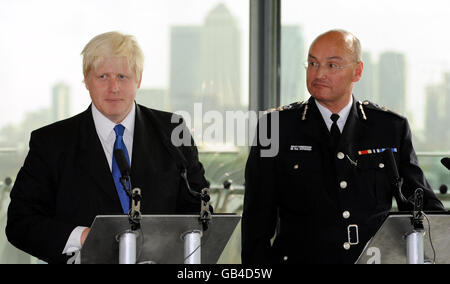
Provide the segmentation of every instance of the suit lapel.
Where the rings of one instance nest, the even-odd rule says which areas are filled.
[[[82,172],[86,172],[91,178],[99,189],[113,202],[118,206],[119,211],[121,211],[120,202],[114,183],[107,159],[106,159],[104,150],[97,134],[91,111],[91,106],[83,114],[83,118],[79,128],[80,136],[80,142],[79,161]],[[87,186],[89,186],[89,182],[87,181]]]
[[[157,135],[153,128],[153,124],[146,118],[140,107],[136,103],[136,113],[134,134],[133,141],[133,151],[131,163],[131,181],[134,187],[137,187],[149,189],[151,188],[150,182],[152,179],[151,175],[155,172],[156,151],[160,149],[157,144],[158,138],[154,136]]]

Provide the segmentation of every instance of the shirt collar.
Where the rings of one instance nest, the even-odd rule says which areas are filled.
[[[342,132],[351,109],[353,102],[353,97],[352,95],[350,102],[338,113],[339,117],[337,123],[340,130]],[[330,129],[333,122],[332,122],[331,118],[330,118],[333,113],[327,108],[323,106],[315,100],[314,100],[326,124],[328,128],[329,129]]]
[[[95,107],[94,103],[92,103],[92,113],[94,121],[95,126],[98,134],[102,140],[106,141],[110,135],[116,125],[117,124],[110,120],[105,116]],[[130,112],[126,117],[121,123],[125,128],[125,136],[128,131],[132,138],[134,133],[135,115],[136,111],[135,110],[136,107],[134,103],[132,108]]]

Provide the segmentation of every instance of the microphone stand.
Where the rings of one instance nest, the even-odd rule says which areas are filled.
[[[115,238],[119,243],[119,264],[135,264],[137,260],[136,251],[137,253],[137,243],[136,241],[139,236],[138,231],[140,228],[141,215],[140,204],[142,199],[141,192],[140,188],[135,188],[131,191],[131,183],[129,175],[124,175],[119,179],[123,187],[130,199],[130,210],[128,214],[129,222],[131,226],[131,229],[121,233]]]
[[[423,214],[423,189],[417,188],[414,193],[414,203],[413,216],[411,219],[411,224],[413,228],[412,232],[411,232],[406,235],[407,251],[407,264],[424,264],[424,237]]]
[[[203,231],[205,231],[208,229],[209,223],[211,220],[210,205],[210,201],[209,188],[206,188],[202,189],[201,193],[192,190],[190,187],[187,177],[187,169],[183,168],[181,172],[181,175],[187,186],[189,194],[195,198],[199,198],[200,196],[201,206],[199,220],[202,225]]]
[[[192,197],[196,198],[200,198],[200,215],[198,219],[202,226],[202,231],[198,230],[190,230],[182,234],[182,238],[184,241],[184,264],[201,264],[201,239],[204,231],[208,230],[209,222],[211,221],[210,202],[209,188],[204,188],[200,193],[192,190],[190,187],[187,177],[187,169],[183,168],[181,171],[181,175],[186,184],[189,193]]]
[[[130,210],[128,215],[130,224],[131,224],[131,228],[133,231],[141,229],[140,228],[140,222],[142,218],[141,216],[140,207],[141,207],[140,203],[142,199],[141,192],[140,188],[135,188],[132,190],[130,178],[129,176],[121,176],[120,181],[130,199]],[[127,187],[128,183],[131,186]]]
[[[384,155],[389,168],[391,168],[391,177],[394,185],[399,195],[401,202],[406,203],[413,203],[414,207],[413,211],[413,215],[411,219],[412,231],[406,234],[407,252],[407,264],[424,264],[424,237],[423,214],[423,199],[424,191],[420,188],[415,189],[414,195],[406,199],[402,192],[403,179],[399,175],[391,147],[387,148]],[[410,201],[413,196],[414,202]]]
[[[206,231],[208,228],[210,220],[211,222],[210,202],[209,188],[204,188],[201,192],[201,208],[200,217],[199,219],[202,225],[203,231]]]

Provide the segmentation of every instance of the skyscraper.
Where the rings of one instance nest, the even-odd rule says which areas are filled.
[[[53,121],[58,121],[70,117],[70,88],[66,83],[61,82],[53,86],[52,91],[52,106],[51,108],[53,113],[52,118]]]
[[[236,20],[224,4],[219,4],[207,15],[203,26],[171,26],[170,61],[170,81],[169,85],[170,100],[172,111],[183,110],[193,114],[193,103],[203,103],[203,111],[214,110],[233,110],[241,108],[241,35]]]
[[[240,108],[241,104],[241,34],[236,20],[224,4],[218,4],[206,17],[202,28],[201,49],[201,62],[202,90],[200,99],[204,104],[204,110],[234,110]]]
[[[425,92],[426,92],[425,115],[425,132],[428,150],[438,149],[442,146],[442,142],[446,141],[445,138],[446,133],[448,130],[445,121],[446,112],[445,109],[445,102],[446,92],[445,85],[440,84],[436,84],[427,86]]]
[[[303,64],[306,60],[306,56],[303,35],[302,37],[301,27],[297,25],[283,25],[281,29],[281,80],[280,97],[281,105],[286,105],[301,100],[305,100],[306,78],[305,70]]]
[[[362,100],[368,100],[375,103],[379,103],[376,90],[376,69],[375,71],[376,66],[372,60],[371,54],[368,52],[362,52],[362,59],[364,64],[363,75],[359,82],[355,83],[353,92],[357,99]]]
[[[450,117],[450,72],[444,74],[444,88],[445,88],[443,101],[444,113],[442,124],[444,128],[444,133],[443,140],[446,146],[443,148],[448,150],[450,138],[450,129],[449,125]]]
[[[170,69],[169,88],[171,105],[173,111],[183,110],[193,114],[193,104],[195,101],[195,97],[199,96],[201,89],[202,82],[201,73],[201,27],[197,26],[172,26],[170,33]]]
[[[379,79],[378,83],[379,97],[379,104],[383,105],[392,110],[403,115],[407,114],[406,113],[406,62],[404,54],[395,52],[385,52],[380,55],[379,66]]]

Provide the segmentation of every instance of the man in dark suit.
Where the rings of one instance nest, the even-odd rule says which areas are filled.
[[[113,152],[118,147],[124,151],[131,166],[131,186],[142,189],[142,214],[200,213],[200,201],[190,195],[186,184],[180,174],[180,167],[185,167],[191,189],[198,192],[209,185],[204,177],[204,169],[198,159],[198,153],[190,135],[187,140],[193,144],[176,147],[171,143],[172,132],[177,128],[185,128],[180,116],[147,108],[135,103],[135,97],[142,78],[143,62],[142,52],[133,37],[116,32],[101,34],[92,39],[83,50],[83,63],[84,81],[93,102],[87,110],[73,117],[42,128],[32,132],[29,153],[18,175],[11,193],[11,201],[8,211],[8,221],[6,231],[9,241],[18,248],[47,262],[65,262],[68,257],[64,254],[80,249],[96,215],[127,214],[129,209],[129,198],[114,175],[117,167]]]
[[[359,39],[349,33],[341,30],[333,30],[319,36],[310,47],[307,65],[307,87],[312,97],[306,102],[293,104],[267,115],[267,124],[258,128],[267,127],[269,133],[278,133],[268,128],[277,119],[279,136],[270,139],[279,139],[279,153],[274,157],[263,157],[261,151],[268,148],[259,143],[251,149],[246,168],[246,185],[242,226],[242,263],[247,264],[300,263],[354,263],[371,237],[375,234],[391,210],[393,197],[395,197],[400,210],[412,210],[411,202],[407,200],[418,187],[424,189],[424,209],[429,210],[443,210],[442,204],[432,191],[419,166],[411,140],[411,133],[407,120],[403,117],[369,102],[357,102],[352,94],[353,84],[361,78],[363,69]],[[404,182],[399,191],[394,173],[396,166]]]

